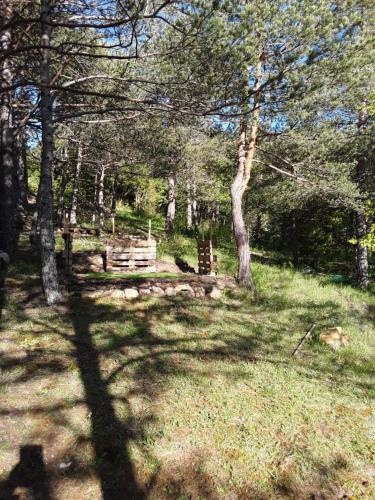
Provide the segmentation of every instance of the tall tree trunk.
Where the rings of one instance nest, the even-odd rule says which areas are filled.
[[[68,177],[65,171],[64,170],[61,174],[60,184],[59,189],[59,198],[58,203],[57,218],[56,223],[57,227],[61,228],[63,226],[64,222],[65,199],[65,192],[68,181]]]
[[[92,223],[95,223],[96,219],[97,207],[98,187],[98,174],[96,171],[95,175],[94,184],[94,199],[92,217]]]
[[[112,189],[111,206],[111,217],[115,217],[116,213],[117,198],[117,194],[119,177],[119,171],[117,166],[116,168],[113,183]]]
[[[192,189],[192,213],[193,223],[195,227],[198,226],[199,222],[198,209],[198,205],[196,195],[196,184],[195,180],[193,180]]]
[[[17,210],[23,219],[27,207],[28,185],[27,167],[26,152],[26,147],[24,134],[23,130],[19,129],[16,134],[15,138],[14,151],[17,179],[17,202],[16,200]]]
[[[244,192],[247,188],[250,178],[252,165],[255,153],[255,149],[257,137],[260,108],[257,93],[260,87],[261,69],[261,61],[259,60],[256,69],[256,80],[254,88],[255,96],[255,108],[252,114],[252,121],[248,146],[247,143],[247,105],[245,108],[246,113],[242,117],[240,123],[238,147],[237,171],[231,186],[232,218],[234,235],[237,247],[238,261],[238,266],[237,279],[240,284],[251,289],[255,289],[251,272],[250,252],[248,235],[245,224],[242,205]],[[246,69],[245,73],[246,77],[244,87],[244,103],[247,99],[247,85],[248,75]]]
[[[41,0],[41,46],[42,48],[40,69],[41,91],[41,97],[40,101],[41,111],[42,139],[41,171],[40,184],[40,203],[39,207],[40,221],[40,238],[41,246],[42,278],[45,296],[48,306],[57,303],[61,300],[61,294],[59,288],[56,260],[55,249],[54,231],[52,218],[53,204],[52,177],[53,151],[53,132],[52,109],[52,98],[49,86],[49,46],[51,42],[50,9],[50,0]]]
[[[78,147],[76,167],[74,182],[73,188],[72,201],[70,213],[70,222],[73,226],[77,224],[77,219],[76,215],[78,202],[78,194],[79,182],[82,164],[83,151],[83,147],[81,142],[79,142]]]
[[[30,229],[29,237],[31,252],[35,256],[38,252],[38,240],[37,236],[40,228],[40,220],[39,216],[40,212],[39,208],[40,204],[40,196],[41,186],[39,181],[39,184],[35,203],[32,216],[31,228]]]
[[[167,179],[168,183],[168,202],[166,218],[166,231],[167,235],[171,236],[173,232],[176,207],[176,199],[175,182],[175,178],[173,174],[170,174]]]
[[[14,134],[12,119],[12,92],[4,88],[9,87],[13,84],[13,76],[11,64],[8,58],[5,57],[1,65],[0,119],[1,140],[0,157],[0,231],[0,249],[8,254],[10,258],[13,256],[16,244],[16,239],[14,219],[15,195],[14,188],[15,174],[13,150]],[[9,23],[13,15],[13,0],[4,0],[2,5],[1,20],[5,24]],[[1,31],[0,40],[1,52],[4,53],[10,49],[11,45],[11,28]]]
[[[356,245],[356,276],[359,287],[363,289],[367,289],[369,285],[369,277],[368,248],[361,243],[363,239],[367,234],[367,216],[362,212],[356,211],[354,219],[357,244]],[[357,162],[355,175],[355,179],[359,188],[362,193],[365,193],[366,189],[366,158],[360,157]],[[359,113],[358,128],[359,135],[361,135],[365,132],[367,120],[367,113],[363,111]]]
[[[99,180],[98,193],[98,198],[99,220],[99,234],[100,238],[103,235],[104,231],[104,188],[105,172],[105,168],[103,165],[101,168]]]
[[[358,286],[363,289],[367,289],[369,286],[369,275],[368,252],[368,248],[362,244],[362,240],[367,234],[367,220],[366,216],[362,213],[356,211],[355,218],[356,240],[357,240],[356,249],[356,274]]]
[[[61,170],[59,190],[59,197],[58,204],[56,225],[60,228],[63,226],[64,222],[65,200],[65,192],[68,181],[68,175],[67,171],[68,167],[68,151],[67,142],[65,142],[63,152],[62,166]]]
[[[187,182],[187,204],[186,219],[187,229],[189,230],[192,228],[193,224],[193,211],[191,191],[191,184],[189,180]]]

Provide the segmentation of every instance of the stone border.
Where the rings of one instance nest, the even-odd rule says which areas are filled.
[[[80,292],[82,296],[95,298],[104,297],[111,297],[115,299],[122,299],[131,300],[144,297],[163,297],[184,296],[191,298],[202,298],[219,299],[222,295],[224,289],[228,289],[235,288],[234,281],[229,279],[212,278],[205,280],[206,279],[177,280],[177,281],[165,279],[139,280],[126,280],[114,283],[108,281],[91,283],[80,282]]]

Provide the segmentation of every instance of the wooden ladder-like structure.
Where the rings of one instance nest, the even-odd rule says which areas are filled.
[[[198,243],[198,262],[199,274],[204,275],[216,275],[216,269],[217,257],[213,253],[212,240],[199,240]]]

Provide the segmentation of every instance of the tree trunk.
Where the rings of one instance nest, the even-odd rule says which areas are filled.
[[[41,246],[42,278],[45,296],[48,306],[57,303],[61,300],[61,296],[59,288],[56,262],[54,232],[52,217],[53,203],[52,178],[53,148],[52,96],[49,86],[49,51],[48,47],[51,42],[50,9],[50,0],[41,0],[41,44],[42,48],[40,69],[41,91],[40,105],[41,109],[42,143],[41,172],[40,185],[40,203],[39,207],[40,221],[40,238]]]
[[[243,176],[241,170],[240,164],[245,161],[245,144],[243,141],[243,147],[239,145],[239,166],[237,174],[232,183],[231,190],[232,214],[232,218],[235,241],[236,242],[238,258],[238,264],[237,279],[240,284],[246,286],[247,288],[254,289],[250,264],[250,253],[248,237],[245,225],[242,208],[243,191],[241,190]]]
[[[0,177],[0,249],[8,254],[11,259],[13,256],[16,244],[16,239],[14,219],[15,196],[14,189],[15,173],[13,151],[14,133],[12,119],[12,95],[11,91],[2,88],[12,86],[13,80],[12,66],[9,59],[5,58],[1,64],[1,81],[0,104],[0,120],[1,140],[0,167],[1,168]],[[2,21],[6,24],[12,19],[13,13],[13,0],[4,0],[2,7]],[[9,50],[11,46],[11,29],[9,28],[1,32],[0,46],[3,53]]]
[[[242,206],[243,195],[248,182],[249,176],[246,176],[247,161],[246,150],[246,142],[247,116],[241,118],[240,129],[240,136],[238,144],[238,162],[237,173],[232,183],[231,188],[232,218],[233,228],[238,257],[238,264],[237,279],[240,284],[250,289],[254,289],[254,284],[252,279],[250,255],[248,236],[245,225]]]
[[[60,228],[63,227],[64,221],[65,199],[65,192],[68,181],[68,176],[67,176],[65,171],[64,170],[61,174],[60,184],[59,189],[59,197],[57,215],[56,225]]]
[[[83,151],[83,147],[81,142],[79,142],[78,147],[77,159],[75,175],[73,188],[72,201],[70,215],[70,222],[73,226],[77,224],[77,219],[76,215],[78,202],[78,192],[80,175],[82,163]]]
[[[40,202],[40,193],[41,187],[39,182],[38,190],[36,198],[35,205],[33,211],[31,226],[29,237],[31,252],[35,256],[38,252],[38,239],[37,237],[39,229],[40,221],[39,216],[40,212],[39,208]]]
[[[186,220],[187,228],[189,231],[192,227],[193,223],[193,210],[191,192],[191,185],[190,181],[187,181],[187,210],[186,215],[187,219]]]
[[[28,204],[27,200],[28,192],[28,178],[27,173],[26,152],[26,148],[24,134],[23,130],[18,130],[15,139],[15,159],[17,178],[17,210],[23,219]]]
[[[92,223],[95,223],[96,221],[97,204],[98,190],[98,174],[96,171],[95,175],[94,184],[94,200],[92,218]]]
[[[247,133],[247,105],[245,105],[244,112],[240,122],[238,149],[237,172],[231,186],[232,217],[233,229],[237,248],[238,258],[238,270],[237,277],[239,284],[251,289],[255,289],[254,284],[252,279],[249,242],[244,220],[242,203],[244,193],[247,188],[250,178],[255,151],[260,111],[260,107],[258,103],[259,97],[257,93],[260,87],[261,71],[261,60],[259,59],[256,69],[255,84],[254,88],[255,98],[255,106],[252,115],[252,122],[248,146],[246,145]],[[244,90],[243,103],[247,101],[248,87],[248,70],[244,71]]]
[[[115,172],[112,189],[111,208],[111,217],[115,217],[116,213],[117,198],[118,182],[119,172],[117,167]]]
[[[68,167],[68,153],[67,142],[65,142],[63,152],[63,158],[61,162],[62,164],[60,179],[59,192],[59,197],[58,204],[56,225],[60,228],[63,226],[64,222],[65,200],[65,192],[68,181],[68,175],[67,171]]]
[[[355,223],[355,230],[357,243],[356,246],[356,276],[359,287],[363,289],[367,289],[369,285],[369,275],[368,252],[367,247],[362,245],[362,240],[367,234],[367,216],[362,212],[356,211],[354,219]],[[364,194],[366,190],[366,158],[360,157],[357,162],[355,177],[359,190]],[[363,111],[359,114],[358,127],[359,136],[365,132],[367,119],[367,113]]]
[[[168,183],[168,204],[166,218],[166,231],[167,235],[171,236],[173,232],[176,207],[176,201],[175,180],[174,175],[170,174],[167,179]]]
[[[198,217],[198,206],[196,196],[196,185],[195,181],[193,181],[192,190],[192,211],[193,223],[195,227],[197,226],[199,222]]]
[[[355,216],[356,236],[357,243],[356,246],[356,273],[358,286],[363,289],[367,289],[369,286],[369,274],[368,253],[368,249],[366,246],[362,245],[361,241],[367,234],[367,223],[366,216],[360,212],[356,212]]]
[[[99,219],[99,237],[103,236],[104,230],[104,187],[105,173],[105,169],[104,165],[101,169],[100,173],[98,191],[98,197]]]

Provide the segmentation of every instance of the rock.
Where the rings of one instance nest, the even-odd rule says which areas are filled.
[[[195,295],[194,291],[190,285],[188,284],[180,284],[176,286],[175,289],[176,294],[181,294],[186,295],[191,297],[195,297]]]
[[[139,295],[139,293],[137,289],[131,288],[126,288],[124,291],[125,298],[128,300],[134,299],[138,297]]]
[[[91,290],[84,290],[81,294],[82,297],[97,298],[102,298],[106,297],[111,296],[113,292],[109,290],[97,289],[93,291]]]
[[[209,290],[208,296],[213,299],[219,299],[221,297],[222,293],[220,289],[214,286],[210,291]]]
[[[151,294],[151,292],[149,288],[140,288],[139,290],[139,294],[142,296],[150,296]]]
[[[164,296],[164,290],[160,287],[156,286],[152,286],[151,291],[152,295],[156,297],[160,297]]]
[[[205,291],[204,287],[196,287],[195,290],[195,296],[199,298],[205,297]]]
[[[176,295],[176,292],[174,288],[170,286],[166,287],[165,291],[165,295],[168,296],[172,296]]]
[[[321,342],[325,343],[331,346],[335,350],[337,350],[344,346],[347,346],[349,342],[349,338],[343,331],[341,327],[333,327],[322,331],[319,338]]]
[[[122,290],[117,289],[112,292],[111,297],[117,299],[121,299],[125,298],[125,294],[123,290]]]

